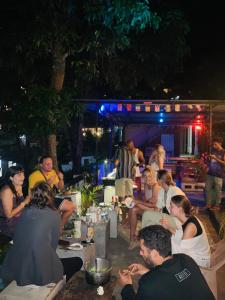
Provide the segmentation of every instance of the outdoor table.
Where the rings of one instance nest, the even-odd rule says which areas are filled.
[[[110,235],[110,222],[108,221],[106,222],[94,223],[94,239],[96,247],[96,257],[102,258],[106,258],[108,254],[109,241]]]
[[[95,243],[90,244],[84,245],[82,249],[78,250],[73,249],[75,250],[68,249],[69,244],[68,246],[66,246],[58,245],[56,252],[59,257],[59,258],[63,258],[80,257],[84,263],[96,257],[96,247]],[[81,241],[81,239],[73,239],[75,238],[69,239],[69,240],[65,238],[64,240],[69,242],[70,244],[70,245],[74,243],[80,243]],[[83,269],[84,265],[82,268]]]
[[[111,278],[109,282],[103,286],[104,290],[104,295],[100,296],[101,295],[97,295],[97,288],[98,286],[93,285],[89,285],[86,281],[85,276],[85,272],[83,271],[79,271],[72,277],[54,299],[55,300],[81,300],[79,299],[86,300],[105,300],[116,299],[112,296],[114,288],[116,284],[116,278],[115,276],[111,276]]]

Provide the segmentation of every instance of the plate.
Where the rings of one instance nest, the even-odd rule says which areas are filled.
[[[135,205],[134,199],[131,197],[126,197],[124,201],[124,205],[125,203],[126,207],[131,208],[133,208]]]
[[[72,244],[68,247],[67,248],[71,250],[82,250],[83,249],[83,245],[82,245],[79,243],[74,243]]]

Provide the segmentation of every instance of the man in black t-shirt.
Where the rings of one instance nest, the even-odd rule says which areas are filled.
[[[159,225],[153,225],[143,228],[140,232],[140,254],[149,267],[149,269],[140,264],[133,264],[129,266],[127,270],[119,271],[120,283],[123,287],[121,294],[123,300],[146,300],[150,299],[155,300],[197,300],[202,299],[207,300],[211,300],[215,299],[204,278],[199,268],[192,258],[184,254],[171,255],[171,233]],[[142,276],[139,282],[139,287],[136,295],[132,285],[132,275],[140,275]]]

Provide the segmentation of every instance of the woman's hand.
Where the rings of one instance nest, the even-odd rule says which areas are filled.
[[[172,227],[167,219],[163,217],[160,221],[160,223],[163,227],[169,231],[174,235],[176,233],[176,229]]]
[[[30,196],[28,196],[23,200],[25,201],[23,201],[25,205],[29,204],[30,202]]]
[[[160,223],[164,228],[168,230],[170,226],[169,227],[169,223],[167,219],[166,218],[162,218],[160,221]]]

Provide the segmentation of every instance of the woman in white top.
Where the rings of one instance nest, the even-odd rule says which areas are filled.
[[[206,233],[202,224],[192,213],[192,207],[190,201],[186,197],[181,195],[176,196],[172,197],[170,210],[171,214],[175,217],[181,222],[182,226],[182,230],[181,234],[177,232],[174,228],[172,228],[166,219],[161,219],[161,224],[173,234],[171,241],[172,243],[172,253],[184,253],[188,255],[193,258],[200,267],[210,267],[210,249]]]
[[[166,154],[164,147],[160,144],[156,144],[153,149],[153,151],[149,159],[149,164],[151,167],[154,173],[155,179],[157,179],[157,172],[162,169],[163,169],[165,160]]]
[[[135,204],[134,208],[129,209],[129,215],[130,235],[131,245],[130,243],[129,249],[133,248],[132,242],[137,240],[136,231],[138,216],[142,215],[144,211],[154,210],[156,207],[156,205],[160,188],[159,184],[158,184],[153,175],[153,173],[150,166],[148,166],[144,171],[143,173],[145,189],[145,201],[134,200]]]
[[[161,211],[161,210],[166,213],[169,214],[170,214],[170,208],[171,198],[176,195],[185,195],[185,193],[178,187],[176,185],[172,178],[172,177],[169,171],[165,170],[162,170],[158,171],[158,182],[161,187],[159,193],[156,207]]]
[[[158,173],[158,183],[161,187],[158,193],[158,196],[156,205],[156,209],[153,211],[145,211],[142,217],[142,228],[147,227],[145,226],[160,224],[161,219],[167,219],[171,227],[175,229],[181,229],[181,224],[178,219],[171,215],[170,214],[170,208],[171,198],[176,195],[183,195],[185,196],[184,192],[179,188],[176,186],[169,171],[165,170],[159,170]]]

